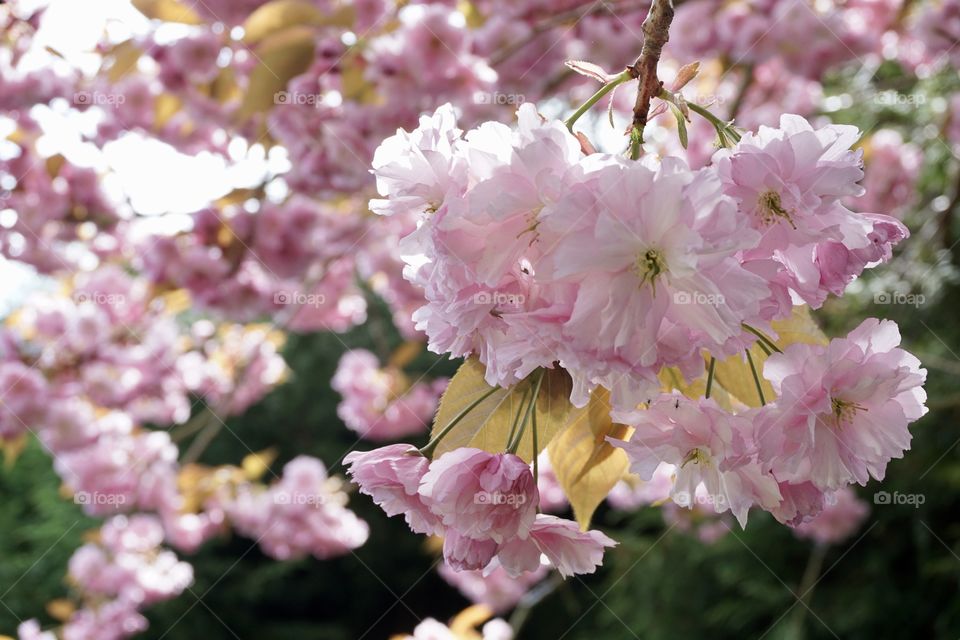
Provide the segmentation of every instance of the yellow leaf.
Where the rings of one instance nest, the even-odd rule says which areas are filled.
[[[524,391],[529,401],[534,375],[508,389],[499,388],[470,411],[441,441],[434,452],[434,458],[459,447],[476,447],[493,453],[504,452],[511,429],[521,409],[525,409]],[[568,422],[573,408],[569,401],[572,382],[567,372],[559,368],[545,370],[535,410],[537,429],[537,454],[545,448],[553,438]],[[469,358],[453,377],[441,400],[434,422],[433,432],[434,436],[470,405],[492,390],[484,379],[484,366],[475,358]],[[530,463],[534,457],[532,424],[528,423],[516,454]]]
[[[48,614],[53,618],[61,622],[65,622],[76,610],[76,606],[74,602],[65,598],[59,598],[48,602],[45,607]]]
[[[458,4],[458,10],[465,16],[467,26],[471,29],[476,29],[484,26],[486,19],[473,2],[466,0],[461,0]]]
[[[244,457],[242,461],[241,466],[247,479],[252,481],[260,479],[269,469],[270,465],[275,461],[278,455],[276,448],[272,447],[259,452],[250,454]]]
[[[154,109],[155,117],[155,126],[158,130],[164,127],[181,108],[183,104],[181,99],[173,94],[165,93],[156,96]]]
[[[313,61],[315,33],[309,26],[294,26],[265,38],[255,49],[257,62],[250,74],[248,85],[237,115],[242,120],[246,120],[256,113],[267,111],[278,103],[278,92],[284,91],[290,79],[306,71]]]
[[[625,452],[606,441],[607,436],[626,440],[633,430],[628,426],[612,422],[610,415],[609,392],[599,387],[592,395],[588,406],[578,411],[576,417],[548,446],[551,465],[573,509],[575,518],[583,530],[588,529],[591,518],[596,508],[628,470],[629,462]]]
[[[465,609],[455,616],[451,622],[449,627],[454,636],[463,640],[482,640],[481,636],[475,629],[493,616],[493,612],[489,606],[484,604],[476,604]]]
[[[250,14],[244,24],[244,43],[251,46],[274,34],[294,26],[329,26],[348,27],[353,24],[355,11],[352,6],[345,5],[332,12],[324,13],[308,0],[275,0],[263,5]]]
[[[12,468],[18,458],[25,449],[28,443],[28,438],[27,434],[23,434],[13,439],[5,441],[0,441],[0,447],[3,451],[4,461],[5,466],[8,470]]]
[[[225,103],[242,97],[242,93],[236,79],[236,73],[233,67],[226,67],[221,69],[217,76],[211,83],[209,89],[209,95],[221,103]]]
[[[393,351],[389,359],[388,366],[397,369],[402,369],[411,363],[423,350],[424,344],[418,341],[406,341]]]
[[[664,391],[668,391],[678,390],[684,395],[691,398],[698,398],[704,396],[706,385],[706,377],[703,376],[690,382],[686,381],[682,373],[675,367],[666,367],[660,371],[658,377],[663,386]]]
[[[62,168],[66,161],[65,157],[60,154],[55,154],[46,158],[45,165],[48,175],[52,178],[57,176]]]
[[[124,77],[137,69],[137,64],[142,54],[142,50],[131,39],[122,42],[113,47],[109,53],[112,62],[107,72],[107,76],[111,83],[116,83]]]
[[[717,363],[715,382],[741,403],[751,407],[761,407],[759,394],[746,356],[738,355]],[[794,307],[793,314],[790,318],[772,323],[773,328],[778,337],[774,342],[781,350],[794,343],[815,344],[825,344],[829,341],[812,318],[808,306]],[[763,377],[763,366],[768,356],[757,344],[749,350],[763,390],[764,398],[768,403],[775,399],[773,388]]]
[[[149,18],[169,22],[196,25],[203,23],[200,17],[191,7],[178,0],[131,0],[134,7]]]

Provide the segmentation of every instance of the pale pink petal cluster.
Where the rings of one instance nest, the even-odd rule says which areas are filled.
[[[62,638],[74,640],[122,640],[146,629],[147,621],[138,611],[146,606],[176,597],[193,583],[193,569],[169,550],[161,547],[164,537],[164,530],[159,518],[139,514],[128,517],[116,515],[103,525],[97,542],[81,546],[70,559],[68,575],[71,583],[79,591],[85,606],[76,611],[67,619],[61,632]],[[45,639],[36,625],[29,624],[20,630],[21,638]]]
[[[300,455],[286,464],[281,478],[265,490],[241,489],[237,495],[226,501],[225,511],[238,532],[257,541],[266,554],[277,559],[299,558],[309,555],[322,559],[346,554],[365,543],[369,534],[369,526],[346,507],[347,499],[339,479],[328,476],[326,468],[318,459]]]
[[[744,527],[749,508],[755,504],[769,510],[780,504],[781,497],[775,478],[763,469],[758,457],[758,448],[753,438],[753,424],[747,416],[730,414],[708,399],[696,402],[678,394],[665,394],[653,400],[648,408],[617,418],[636,428],[629,441],[612,440],[611,442],[627,451],[631,462],[631,470],[643,480],[651,480],[662,463],[673,465],[673,482],[669,497],[680,506],[691,507],[696,504],[719,513],[730,511]]]
[[[499,565],[491,570],[457,571],[444,563],[437,568],[444,580],[456,588],[473,603],[487,605],[496,613],[502,614],[513,608],[533,586],[548,574],[548,566],[544,564],[537,570],[512,577]]]
[[[765,467],[773,470],[778,480],[794,483],[809,482],[822,491],[835,490],[852,483],[866,484],[869,478],[883,479],[887,464],[910,448],[911,435],[907,427],[926,413],[924,384],[926,373],[917,358],[900,348],[900,332],[894,322],[867,319],[846,337],[832,340],[827,346],[798,344],[789,346],[782,354],[773,354],[766,362],[764,373],[778,395],[777,402],[761,409],[756,417],[756,431]]]
[[[826,495],[824,508],[816,517],[793,528],[794,533],[799,537],[813,540],[819,544],[840,544],[852,536],[859,530],[870,511],[869,505],[858,497],[851,487],[845,487]]]
[[[382,367],[375,354],[363,349],[354,349],[345,352],[341,358],[331,383],[332,388],[343,396],[336,410],[346,426],[364,438],[371,440],[392,440],[425,432],[430,425],[440,397],[447,384],[447,379],[411,382],[403,372],[393,367]]]

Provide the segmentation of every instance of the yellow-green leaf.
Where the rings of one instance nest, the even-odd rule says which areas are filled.
[[[170,22],[197,25],[203,23],[200,17],[189,5],[177,0],[131,0],[134,7],[149,18]]]
[[[744,355],[738,355],[717,363],[715,383],[719,385],[738,401],[750,407],[760,407],[760,397],[747,360]],[[781,349],[794,343],[817,344],[826,344],[828,340],[811,316],[808,307],[794,307],[793,315],[789,318],[771,323],[778,336],[774,342]],[[763,377],[763,368],[767,356],[757,344],[749,350],[760,379],[765,399],[768,403],[775,399],[773,388]]]
[[[0,448],[3,452],[5,468],[10,469],[15,465],[16,461],[25,449],[28,443],[28,438],[27,434],[23,434],[13,439],[4,442],[0,441]]]
[[[459,447],[475,447],[494,453],[504,451],[515,419],[521,410],[525,391],[529,400],[536,374],[508,389],[499,388],[470,411],[441,441],[434,452],[434,458]],[[543,450],[558,432],[567,425],[573,408],[569,401],[572,383],[568,374],[562,369],[545,370],[535,410],[537,429],[537,453]],[[469,358],[453,377],[442,398],[434,421],[433,436],[445,427],[467,407],[492,389],[484,380],[484,367],[476,358]],[[529,463],[534,459],[532,419],[528,424],[518,447],[517,455]]]
[[[589,403],[551,443],[548,449],[551,465],[573,509],[575,519],[583,530],[588,529],[593,513],[614,486],[628,470],[629,462],[625,452],[607,442],[606,438],[627,439],[632,431],[628,426],[612,422],[610,415],[609,394],[604,388],[598,388],[592,395]]]
[[[354,8],[345,4],[335,11],[328,13],[323,12],[308,0],[275,0],[261,6],[251,13],[243,24],[244,34],[243,41],[248,45],[253,45],[272,35],[294,26],[327,26],[350,27],[354,21]]]
[[[255,50],[257,63],[251,72],[244,97],[238,111],[238,117],[243,121],[256,113],[269,110],[278,103],[277,93],[285,90],[289,80],[307,70],[313,60],[315,34],[311,28],[302,26],[289,28],[266,38]]]

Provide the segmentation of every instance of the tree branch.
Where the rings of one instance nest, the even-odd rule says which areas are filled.
[[[660,93],[662,82],[658,79],[657,68],[662,51],[669,38],[669,28],[675,15],[672,0],[653,0],[648,14],[642,25],[644,41],[640,56],[630,69],[631,75],[639,80],[639,90],[634,110],[631,138],[635,157],[639,155],[639,146],[643,141],[643,134],[646,124],[651,101]]]

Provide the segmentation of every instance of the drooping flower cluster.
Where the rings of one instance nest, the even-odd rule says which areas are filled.
[[[825,492],[882,475],[887,462],[909,448],[908,424],[923,415],[923,372],[915,358],[900,349],[895,324],[873,320],[825,348],[797,345],[769,358],[765,371],[778,400],[752,412],[661,392],[660,371],[674,366],[689,382],[704,375],[705,353],[717,360],[736,357],[760,339],[759,349],[769,352],[772,342],[764,334],[803,303],[818,308],[830,293],[838,295],[866,268],[886,261],[908,230],[890,215],[851,212],[842,200],[863,195],[861,153],[849,150],[858,137],[856,128],[830,125],[816,130],[800,116],[783,115],[778,128],[763,127],[716,154],[708,166],[694,172],[676,158],[634,161],[582,150],[581,141],[558,122],[543,119],[530,104],[521,106],[516,129],[490,122],[463,134],[449,104],[424,117],[414,132],[400,131],[378,148],[373,165],[382,199],[370,203],[380,215],[419,215],[419,227],[402,241],[407,278],[424,289],[427,304],[413,315],[435,352],[480,358],[489,385],[509,387],[540,367],[565,369],[573,379],[572,403],[582,407],[597,386],[609,390],[614,420],[636,429],[626,448],[636,474],[649,481],[661,463],[674,466],[670,497],[685,508],[704,498],[716,513],[729,511],[745,526],[748,510],[756,505],[786,522],[799,523],[821,509]],[[417,491],[425,507],[458,535],[447,535],[446,561],[458,568],[479,568],[497,553],[501,563],[536,567],[534,562],[499,546],[505,537],[528,538],[529,518],[510,522],[518,529],[481,531],[464,521],[473,511],[456,488],[469,477],[433,470],[447,459],[469,460],[477,451],[460,448],[435,461]],[[848,370],[871,378],[859,387],[843,375]]]
[[[447,564],[454,570],[495,570],[500,566],[512,577],[540,570],[542,555],[564,576],[593,572],[602,561],[603,551],[616,543],[598,531],[582,532],[575,522],[537,513],[539,498],[530,466],[513,453],[493,454],[478,449],[466,447],[449,452],[431,462],[410,445],[397,444],[366,452],[351,452],[344,460],[355,483],[391,516],[402,514],[414,532],[444,536],[443,554]]]

